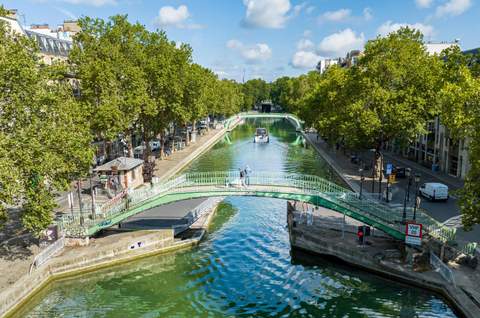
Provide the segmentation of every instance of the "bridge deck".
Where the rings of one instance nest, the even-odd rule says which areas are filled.
[[[109,227],[141,212],[163,204],[188,199],[217,196],[247,196],[266,197],[307,202],[318,206],[322,206],[347,215],[357,220],[381,230],[398,239],[404,239],[404,226],[402,222],[402,211],[385,206],[378,202],[367,199],[359,199],[357,194],[326,180],[316,176],[293,174],[271,173],[254,173],[248,178],[249,186],[241,186],[237,170],[224,172],[193,173],[182,175],[151,187],[137,190],[130,193],[116,203],[100,209],[94,219],[91,215],[85,219],[83,226],[80,226],[79,215],[65,216],[59,223],[67,232],[71,236],[81,236],[92,235],[103,228]],[[426,232],[444,241],[451,240],[454,234],[452,230],[443,226],[420,211],[417,215],[417,220],[423,224]],[[411,210],[406,218],[411,218]]]

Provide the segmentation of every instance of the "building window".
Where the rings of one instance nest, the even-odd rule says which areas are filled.
[[[132,170],[132,181],[136,179],[136,168],[135,168],[133,169]]]

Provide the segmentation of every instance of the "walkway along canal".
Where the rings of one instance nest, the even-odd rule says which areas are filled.
[[[194,250],[157,256],[55,282],[39,294],[17,315],[21,317],[126,317],[195,317],[199,316],[230,317],[267,316],[272,317],[455,317],[454,313],[440,297],[432,293],[384,279],[321,259],[291,251],[287,228],[286,201],[281,199],[245,197],[228,197],[218,210],[206,240]],[[297,137],[295,129],[288,121],[281,119],[249,119],[246,124],[238,127],[230,133],[229,142],[220,142],[185,169],[188,172],[219,171],[235,170],[249,165],[252,170],[317,175],[342,185],[341,180],[313,150],[293,145]],[[267,127],[271,140],[269,144],[253,144],[253,134],[257,126]]]

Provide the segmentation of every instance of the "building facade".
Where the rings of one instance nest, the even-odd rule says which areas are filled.
[[[26,27],[23,26],[19,23],[16,10],[9,10],[10,14],[5,17],[0,17],[0,20],[7,24],[13,34],[27,36],[35,41],[39,48],[41,61],[49,66],[56,61],[65,61],[73,45],[72,36],[81,30],[75,21],[66,21],[55,30],[50,29],[49,24],[36,24]]]
[[[405,154],[408,158],[436,171],[441,171],[451,176],[457,177],[461,179],[465,178],[470,168],[468,149],[469,139],[458,139],[453,137],[446,126],[442,124],[441,117],[437,117],[427,123],[427,134],[418,136],[416,140],[408,147]],[[425,44],[427,52],[431,54],[439,54],[444,50],[453,46],[460,46],[457,40],[453,42],[429,43]],[[464,54],[475,53],[475,50],[464,51]]]

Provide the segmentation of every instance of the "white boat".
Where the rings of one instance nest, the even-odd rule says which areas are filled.
[[[254,139],[254,143],[269,143],[269,136],[266,128],[257,128],[256,131]]]

